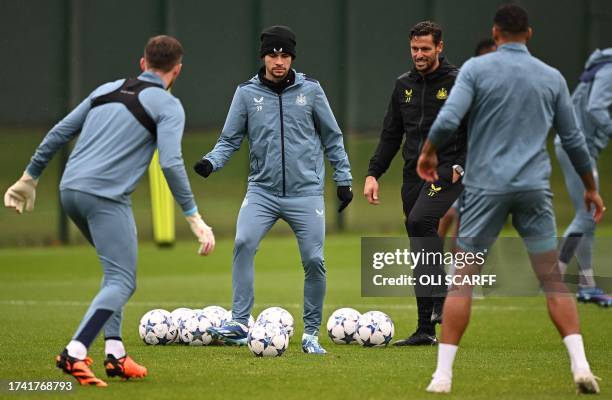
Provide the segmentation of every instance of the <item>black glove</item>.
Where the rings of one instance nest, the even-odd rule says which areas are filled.
[[[201,159],[193,167],[196,173],[197,173],[203,177],[206,178],[211,174],[213,170],[213,166],[211,162],[205,159]]]
[[[338,186],[337,191],[337,196],[341,203],[338,209],[338,212],[342,212],[349,204],[352,200],[353,199],[353,195],[351,186]]]

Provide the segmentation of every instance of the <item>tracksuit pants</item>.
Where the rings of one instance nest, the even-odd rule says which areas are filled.
[[[443,239],[438,236],[438,228],[440,220],[462,192],[463,188],[460,180],[452,184],[452,170],[448,167],[441,167],[438,173],[440,179],[432,184],[419,179],[404,179],[402,190],[403,209],[405,217],[405,227],[410,238],[411,252],[422,251],[432,253],[443,252]],[[431,318],[434,308],[440,313],[446,294],[446,286],[443,282],[445,275],[444,265],[432,263],[421,263],[415,267],[413,273],[417,283],[415,287],[418,312],[418,326],[417,330],[431,335],[435,335],[435,328]],[[425,286],[418,284],[421,275],[432,275],[443,284],[436,286]]]
[[[592,258],[594,239],[594,235],[596,227],[592,213],[584,206],[584,186],[580,177],[573,167],[567,154],[559,142],[555,142],[555,151],[564,176],[565,184],[573,206],[575,210],[575,215],[572,221],[565,231],[563,244],[560,253],[560,260],[568,265],[574,255],[576,255],[580,271],[588,270],[592,268]],[[599,188],[599,178],[596,163],[593,159],[594,170],[593,171],[595,177],[597,188]]]
[[[321,324],[323,303],[326,287],[326,273],[323,255],[325,228],[324,201],[323,196],[283,197],[277,196],[259,188],[249,188],[244,200],[238,216],[232,270],[233,292],[232,319],[246,325],[254,303],[254,258],[261,240],[279,218],[287,222],[295,234],[297,239],[304,271],[304,332],[308,334],[317,334]]]
[[[136,227],[132,211],[129,205],[82,192],[64,189],[61,193],[61,202],[65,211],[87,239],[95,248],[104,272],[100,290],[92,301],[73,338],[81,342],[88,348],[99,332],[104,329],[105,338],[121,339],[121,329],[124,306],[135,290],[136,286],[137,236]]]

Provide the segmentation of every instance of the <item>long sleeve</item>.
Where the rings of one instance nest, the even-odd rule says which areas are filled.
[[[29,174],[34,178],[38,178],[59,149],[77,135],[80,131],[84,123],[91,106],[91,102],[90,97],[87,97],[63,119],[50,130],[36,150],[29,163],[26,169]]]
[[[559,90],[555,106],[555,114],[553,122],[553,127],[557,132],[562,145],[579,175],[589,172],[592,168],[584,134],[578,127],[571,101],[568,88],[564,78],[559,73]]]
[[[313,114],[316,126],[320,135],[325,154],[334,169],[333,179],[338,186],[350,186],[352,181],[349,159],[344,147],[343,136],[332,111],[323,89],[318,84],[314,105]]]
[[[612,117],[610,113],[610,107],[612,104],[612,67],[607,67],[602,69],[597,73],[593,82],[587,106],[587,112],[598,129],[602,131],[610,137],[612,137]]]
[[[175,199],[180,206],[185,215],[190,215],[196,212],[197,208],[184,165],[184,161],[182,157],[181,144],[183,134],[185,118],[184,110],[178,100],[169,97],[166,104],[161,107],[162,112],[157,123],[157,143],[160,165],[170,189]]]
[[[396,93],[397,87],[393,90],[383,122],[383,126],[379,142],[373,156],[370,160],[368,170],[368,176],[372,176],[377,179],[386,172],[400,147],[404,136],[404,131],[399,104]]]
[[[240,97],[240,87],[238,87],[235,93],[221,134],[213,150],[203,157],[210,161],[215,171],[221,169],[229,159],[240,147],[242,142],[246,135],[247,129],[247,124],[248,112],[243,102]]]

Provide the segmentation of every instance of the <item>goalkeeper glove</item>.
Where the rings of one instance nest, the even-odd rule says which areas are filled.
[[[17,213],[21,214],[25,211],[31,212],[34,208],[36,194],[35,190],[39,179],[35,179],[26,171],[19,180],[6,191],[4,198],[5,207],[10,208],[15,208]]]
[[[207,255],[211,254],[214,249],[215,245],[215,238],[213,233],[212,228],[206,225],[199,213],[194,214],[186,217],[186,219],[189,224],[192,231],[195,235],[200,243],[199,251],[197,252],[201,255]]]

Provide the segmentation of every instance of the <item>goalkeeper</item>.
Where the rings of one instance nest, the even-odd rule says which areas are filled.
[[[61,202],[65,211],[90,243],[95,247],[104,272],[101,289],[91,303],[73,338],[56,360],[57,367],[76,378],[81,385],[108,386],[105,382],[94,375],[90,368],[92,361],[87,355],[88,348],[100,331],[104,329],[106,359],[104,363],[107,375],[125,378],[141,378],[147,375],[147,369],[136,363],[127,355],[121,339],[122,309],[136,288],[137,232],[130,204],[130,195],[147,168],[155,150],[159,150],[160,163],[171,190],[201,244],[199,252],[204,256],[213,251],[215,242],[212,230],[204,222],[198,213],[187,177],[181,153],[181,141],[184,124],[184,112],[180,101],[167,91],[181,72],[183,48],[177,40],[168,36],[157,36],[149,39],[140,63],[143,73],[136,79],[122,79],[99,86],[67,116],[51,129],[37,149],[23,175],[5,194],[5,206],[13,208],[19,213],[33,210],[37,182],[44,169],[58,149],[81,132],[67,163],[60,185]]]

